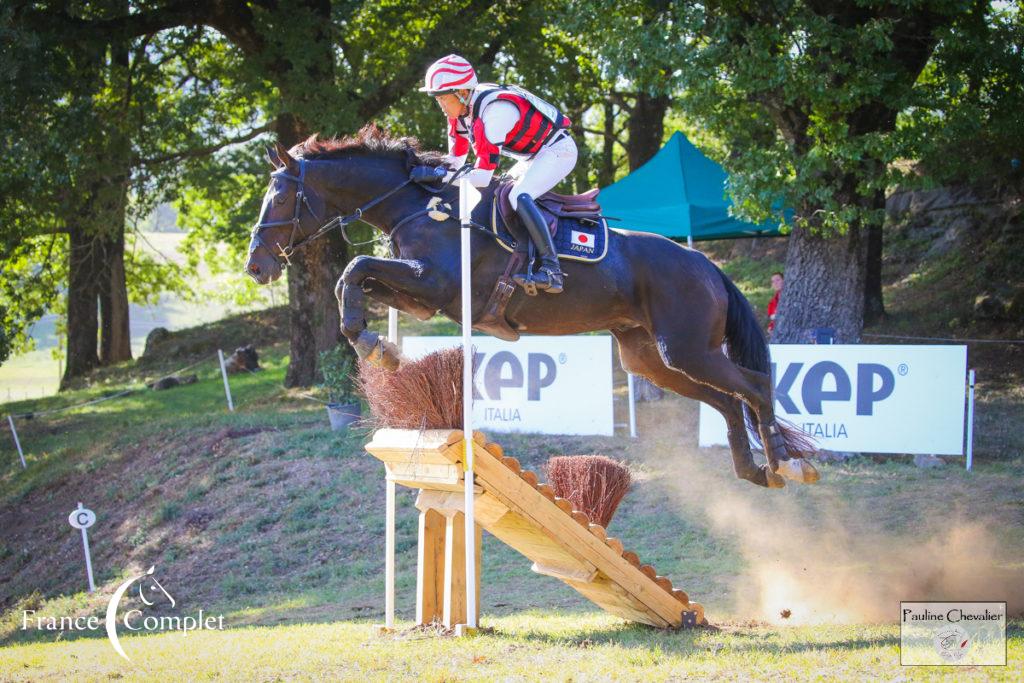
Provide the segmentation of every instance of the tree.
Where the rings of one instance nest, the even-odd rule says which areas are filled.
[[[681,48],[683,93],[679,101],[686,114],[724,142],[731,154],[720,160],[730,173],[730,191],[740,212],[753,219],[765,218],[782,203],[797,210],[786,262],[787,284],[773,338],[783,342],[805,342],[809,329],[835,327],[839,342],[857,342],[864,322],[870,236],[878,237],[884,214],[884,190],[895,178],[891,163],[907,152],[906,138],[897,128],[898,114],[919,101],[915,86],[944,32],[971,9],[969,2],[916,0],[908,2],[856,1],[822,2],[802,0],[782,3],[715,2],[702,5],[682,3],[679,14],[691,38]]]

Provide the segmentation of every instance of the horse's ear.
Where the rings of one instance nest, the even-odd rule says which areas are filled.
[[[299,164],[295,159],[280,142],[275,141],[275,148],[277,156],[281,164],[287,168],[290,173],[297,174],[299,170]]]
[[[266,153],[267,159],[272,169],[272,170],[276,170],[281,164],[276,151],[273,147],[267,145],[266,149]]]

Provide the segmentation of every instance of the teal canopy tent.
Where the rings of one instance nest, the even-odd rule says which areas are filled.
[[[702,240],[744,237],[775,236],[780,234],[778,221],[755,224],[746,222],[729,215],[730,200],[725,197],[727,175],[720,165],[705,156],[681,132],[676,132],[663,147],[645,164],[617,182],[602,190],[599,200],[605,215],[622,220],[608,222],[611,227],[652,232],[669,237]]]

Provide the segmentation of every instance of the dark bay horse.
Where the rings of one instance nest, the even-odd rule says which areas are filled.
[[[708,403],[725,417],[736,476],[763,486],[782,487],[784,477],[805,483],[817,482],[818,473],[803,457],[814,450],[813,443],[794,427],[774,418],[768,344],[746,299],[720,269],[699,252],[650,233],[610,229],[608,255],[596,264],[565,261],[566,287],[562,294],[528,297],[519,289],[509,303],[506,316],[513,329],[533,334],[564,335],[607,329],[617,339],[623,367],[681,395]],[[360,355],[386,364],[399,362],[398,350],[366,329],[365,296],[426,320],[438,313],[460,321],[460,230],[455,187],[439,190],[441,198],[456,208],[452,217],[438,221],[427,213],[435,194],[407,179],[412,165],[440,165],[441,154],[420,152],[414,140],[392,138],[372,124],[353,137],[339,140],[309,139],[289,151],[280,145],[269,152],[274,171],[250,245],[246,272],[262,285],[277,279],[294,249],[322,229],[326,217],[344,215],[370,223],[389,239],[393,258],[360,256],[352,260],[338,283],[337,293],[342,315],[342,331]],[[477,321],[493,286],[508,262],[508,253],[481,229],[472,233],[473,318]],[[488,224],[494,188],[492,183],[473,213],[475,223]],[[764,444],[767,465],[757,466],[748,439],[747,425]]]

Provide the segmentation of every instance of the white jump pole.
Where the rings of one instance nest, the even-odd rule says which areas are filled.
[[[218,348],[218,355],[223,381],[227,403],[229,411],[233,412],[234,408],[225,363],[224,356],[222,350]]]
[[[967,415],[966,457],[966,470],[971,471],[973,463],[973,421],[975,397],[975,370],[971,369],[968,376],[968,392]]]
[[[397,345],[399,343],[398,334],[399,325],[398,316],[398,309],[389,306],[388,317],[388,331],[387,335],[390,342]]]
[[[28,468],[27,467],[23,452],[15,426],[13,416],[9,414],[8,419],[14,441],[24,470]]]
[[[385,590],[385,629],[394,629],[395,597],[395,542],[396,510],[396,483],[388,476],[386,480],[386,511]],[[398,310],[389,306],[388,319],[388,341],[398,345]]]
[[[631,438],[636,438],[637,434],[636,415],[635,380],[635,376],[627,371],[628,404],[629,414],[629,432]]]
[[[687,244],[688,248],[692,249],[694,244],[692,235],[688,235],[687,238]]]
[[[463,423],[465,454],[464,481],[466,589],[467,628],[477,628],[476,581],[476,556],[475,533],[473,427],[472,415],[473,405],[472,292],[471,269],[471,225],[470,184],[468,178],[463,177],[460,182],[461,264],[461,319],[463,354]]]
[[[386,555],[385,578],[385,629],[394,629],[395,599],[395,541],[396,507],[395,499],[396,491],[396,485],[389,475],[386,479]]]

